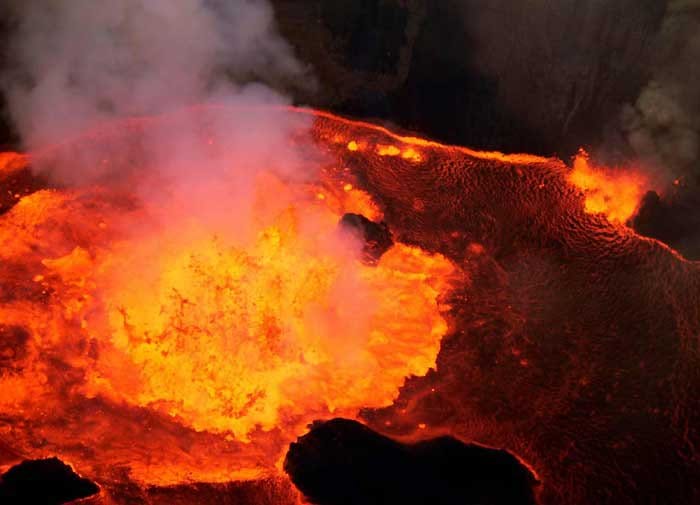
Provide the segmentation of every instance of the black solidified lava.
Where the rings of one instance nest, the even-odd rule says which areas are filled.
[[[91,481],[77,475],[70,467],[54,457],[40,460],[27,460],[11,468],[5,473],[0,476],[0,504],[7,505],[57,505],[88,497],[99,492],[99,487]]]
[[[451,437],[445,436],[413,444],[403,444],[381,435],[357,422],[344,419],[313,423],[310,432],[291,445],[283,466],[293,482],[312,503],[320,505],[359,505],[390,504],[413,505],[523,505],[536,503],[533,489],[538,483],[534,475],[509,452],[463,443]]]
[[[345,213],[338,224],[343,229],[348,230],[356,235],[362,240],[364,261],[368,263],[376,263],[385,252],[393,246],[393,240],[391,234],[385,223],[376,223],[359,214],[349,213]]]

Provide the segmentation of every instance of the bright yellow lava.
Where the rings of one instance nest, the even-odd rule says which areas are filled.
[[[157,410],[198,431],[229,434],[244,442],[255,432],[277,429],[294,435],[310,421],[328,414],[354,416],[360,408],[390,405],[407,376],[425,374],[435,363],[442,336],[448,331],[439,298],[448,291],[453,268],[447,258],[397,243],[374,267],[361,263],[351,244],[325,243],[322,236],[305,232],[299,210],[291,208],[283,212],[249,244],[234,243],[211,233],[190,234],[185,228],[119,241],[89,252],[77,246],[64,256],[44,259],[39,282],[52,284],[55,309],[44,313],[58,335],[95,339],[96,359],[75,358],[86,370],[83,394]],[[17,206],[17,218],[32,212],[33,205]]]

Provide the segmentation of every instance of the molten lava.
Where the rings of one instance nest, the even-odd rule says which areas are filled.
[[[198,431],[228,434],[246,442],[255,428],[267,431],[277,428],[295,433],[314,417],[333,413],[354,417],[359,408],[390,405],[407,375],[423,375],[434,363],[440,340],[448,329],[435,304],[452,269],[446,260],[400,244],[384,255],[376,267],[365,266],[340,251],[322,250],[323,245],[299,236],[294,214],[282,216],[279,223],[262,229],[247,249],[228,244],[214,236],[206,238],[153,237],[159,245],[128,242],[110,251],[90,269],[101,274],[89,282],[100,289],[104,313],[90,314],[95,308],[85,305],[84,325],[101,337],[101,352],[86,386],[90,395],[105,394],[116,400],[161,411]],[[70,268],[82,269],[86,253],[70,254]]]
[[[0,411],[14,420],[14,428],[37,418],[61,416],[66,403],[88,401],[140,409],[198,433],[219,437],[238,458],[218,454],[195,465],[174,453],[158,464],[142,461],[140,441],[129,441],[134,450],[119,452],[136,480],[147,483],[176,483],[191,479],[217,481],[273,473],[286,447],[314,419],[332,416],[356,417],[359,409],[390,406],[407,376],[423,375],[433,366],[448,326],[442,314],[450,308],[442,303],[456,268],[444,257],[398,242],[373,265],[364,263],[358,238],[337,226],[344,212],[357,212],[376,220],[382,215],[367,193],[355,188],[350,178],[298,182],[257,166],[250,201],[219,201],[216,215],[180,212],[178,187],[159,196],[157,204],[118,184],[81,187],[64,191],[44,190],[23,197],[0,220],[2,276],[7,285],[0,300],[0,318],[6,326],[28,332],[29,340],[13,361],[14,370],[0,374]],[[95,463],[69,447],[70,434],[44,426],[52,451],[85,468]],[[16,167],[25,158],[7,153],[2,159],[5,167]],[[35,455],[34,440],[17,448]],[[138,173],[129,181],[134,187],[146,184]],[[117,431],[120,422],[111,415],[102,415]],[[240,177],[215,183],[240,185]],[[109,443],[100,449],[110,454]]]
[[[572,184],[584,191],[586,211],[593,214],[603,214],[612,222],[625,223],[633,216],[638,209],[642,196],[648,188],[649,181],[640,173],[624,170],[614,171],[593,165],[588,154],[583,149],[574,158],[572,171],[569,178]]]

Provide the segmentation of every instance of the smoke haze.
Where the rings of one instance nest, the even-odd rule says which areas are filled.
[[[287,98],[263,85],[250,83],[288,78],[304,79],[307,70],[295,57],[290,47],[277,33],[272,8],[266,1],[177,0],[173,1],[129,0],[114,2],[29,0],[12,4],[7,8],[14,25],[9,49],[11,74],[1,81],[13,117],[26,148],[34,150],[68,138],[109,119],[127,116],[160,113],[189,105],[208,102],[244,104],[287,103]],[[271,129],[271,137],[286,128],[282,123]],[[72,168],[69,183],[79,179]],[[160,141],[152,147],[160,149]]]
[[[700,171],[698,160],[700,153],[700,68],[697,63],[700,59],[700,0],[675,0],[670,3],[663,23],[655,43],[653,70],[652,78],[642,91],[636,101],[623,107],[620,117],[620,126],[634,152],[642,161],[644,165],[670,182],[679,177],[698,176]]]

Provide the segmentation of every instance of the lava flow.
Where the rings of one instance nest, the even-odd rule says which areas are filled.
[[[321,112],[296,109],[265,110],[276,122],[291,125],[285,135],[256,145],[247,134],[256,126],[256,110],[200,107],[161,117],[133,119],[100,128],[72,141],[23,156],[5,155],[0,181],[25,181],[28,162],[39,173],[20,189],[7,182],[8,209],[0,217],[0,389],[0,437],[20,454],[33,457],[57,455],[110,491],[131,482],[145,487],[266,478],[277,475],[287,447],[312,420],[338,416],[360,419],[379,432],[406,441],[444,434],[510,450],[534,468],[543,484],[542,503],[600,503],[600,489],[624,503],[660,471],[635,462],[662,460],[675,469],[689,463],[686,442],[696,440],[695,416],[693,339],[699,328],[697,267],[661,244],[622,227],[638,204],[642,181],[612,183],[578,158],[572,170],[558,160],[446,146]],[[378,258],[366,258],[367,236],[337,224],[349,212],[387,225],[395,243]],[[668,471],[661,489],[666,494],[692,487],[681,473]],[[235,123],[245,123],[243,138],[227,137]],[[75,184],[75,166],[81,167],[84,182]],[[50,184],[57,173],[64,184]]]
[[[616,172],[593,165],[588,154],[583,149],[574,158],[570,181],[576,186],[582,189],[586,193],[585,207],[588,212],[604,214],[612,222],[625,223],[636,213],[643,195],[648,188],[649,180],[640,173],[620,170]]]

